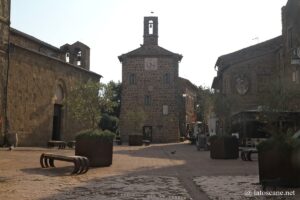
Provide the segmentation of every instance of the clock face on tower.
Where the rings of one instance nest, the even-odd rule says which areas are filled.
[[[157,70],[157,58],[145,58],[144,63],[145,70],[149,71],[152,70]]]

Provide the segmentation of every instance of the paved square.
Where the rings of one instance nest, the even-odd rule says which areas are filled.
[[[258,191],[262,189],[258,184],[258,161],[246,162],[239,159],[235,160],[216,160],[210,159],[210,155],[208,151],[197,151],[196,147],[186,143],[174,143],[172,144],[152,144],[148,146],[134,147],[125,145],[119,146],[114,146],[113,163],[110,167],[92,168],[85,174],[71,176],[72,164],[64,162],[56,162],[57,168],[53,168],[41,169],[39,162],[39,157],[42,153],[47,152],[65,155],[74,155],[74,149],[59,150],[57,149],[35,148],[17,148],[12,151],[7,151],[7,149],[0,149],[0,189],[1,199],[10,200],[20,199],[25,200],[81,199],[126,200],[153,200],[157,199],[178,200],[232,199],[255,199],[255,197],[244,195],[247,190]],[[295,195],[300,194],[298,188]]]

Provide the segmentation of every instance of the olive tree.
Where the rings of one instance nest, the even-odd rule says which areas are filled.
[[[101,118],[102,114],[101,110],[108,110],[106,111],[112,110],[115,104],[112,100],[111,102],[111,97],[113,94],[110,88],[105,84],[89,80],[85,83],[81,83],[72,89],[65,100],[64,105],[66,105],[73,118],[89,126],[86,128],[96,129]]]

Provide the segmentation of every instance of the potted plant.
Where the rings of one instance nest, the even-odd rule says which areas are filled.
[[[298,99],[298,95],[292,88],[284,87],[284,82],[278,81],[272,81],[266,89],[267,92],[264,92],[260,98],[261,103],[260,110],[260,115],[258,116],[258,120],[264,123],[263,131],[268,133],[271,137],[257,146],[258,154],[259,182],[264,186],[269,184],[275,186],[296,187],[300,187],[300,139],[294,136],[293,135],[299,127],[299,112],[294,111],[299,111],[298,104],[295,100]]]
[[[215,135],[209,138],[210,146],[210,157],[213,159],[236,159],[239,157],[238,150],[238,140],[235,136],[223,135],[219,136]]]
[[[277,186],[290,187],[300,187],[300,157],[299,159],[300,151],[300,139],[292,137],[287,134],[276,134],[271,138],[261,143],[257,146],[258,150],[259,179],[259,181],[262,185],[266,185],[270,181],[274,181],[273,185],[276,184]]]
[[[89,130],[80,132],[76,137],[75,155],[84,156],[88,158],[90,163],[90,167],[109,166],[112,164],[113,144],[113,140],[115,136],[115,134],[107,130],[103,131],[99,129],[95,129],[93,130]]]
[[[127,112],[126,117],[128,120],[128,126],[130,131],[128,135],[128,144],[131,146],[139,146],[143,145],[143,139],[142,130],[146,116],[145,111],[140,108],[136,109],[138,110]]]

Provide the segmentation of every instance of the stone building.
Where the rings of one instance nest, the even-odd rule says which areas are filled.
[[[55,47],[40,40],[10,27],[10,0],[0,0],[0,59],[1,81],[0,87],[1,127],[0,144],[3,144],[6,137],[11,133],[17,133],[18,137],[19,146],[45,146],[48,140],[63,140],[70,141],[74,139],[75,133],[82,129],[86,125],[77,123],[71,117],[68,112],[68,108],[62,106],[63,99],[67,96],[69,91],[79,82],[85,82],[88,80],[99,81],[101,76],[88,70],[90,69],[89,61],[90,51],[89,47],[78,41],[72,45],[66,44],[59,48]]]
[[[182,97],[180,97],[181,101],[179,103],[179,115],[180,127],[180,131],[183,135],[186,131],[187,127],[197,121],[197,115],[195,107],[196,105],[197,96],[197,92],[198,88],[188,80],[184,78],[179,77],[179,91],[181,96],[182,94]]]
[[[233,103],[231,109],[231,116],[236,115],[242,112],[248,112],[259,111],[262,104],[262,96],[269,94],[274,87],[279,87],[280,91],[277,95],[284,94],[293,94],[294,98],[284,103],[293,105],[293,111],[298,112],[299,110],[300,91],[299,87],[300,47],[300,25],[299,21],[300,13],[300,2],[297,0],[289,0],[286,5],[282,9],[282,35],[264,42],[248,47],[226,55],[220,56],[217,60],[215,67],[217,71],[217,76],[213,79],[212,87],[215,91],[220,93],[225,97],[232,99]]]
[[[180,110],[184,105],[183,95],[184,89],[181,88],[181,80],[178,74],[179,62],[183,59],[181,55],[174,53],[163,48],[158,45],[158,17],[144,17],[144,42],[141,47],[118,57],[122,65],[122,91],[121,102],[120,129],[123,140],[127,141],[129,134],[133,132],[128,125],[129,123],[126,117],[127,111],[135,111],[141,108],[146,114],[146,118],[143,128],[140,132],[150,131],[150,139],[154,142],[175,142],[179,141],[180,133],[180,125],[186,121],[181,121],[180,114]],[[185,108],[189,111],[195,109],[194,100],[191,100],[191,103]],[[185,98],[194,98],[195,94],[195,90],[189,90],[192,94]]]

